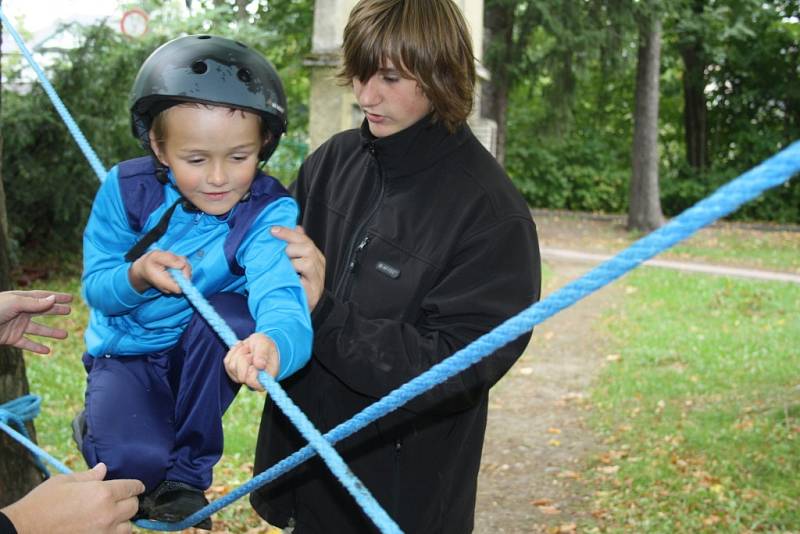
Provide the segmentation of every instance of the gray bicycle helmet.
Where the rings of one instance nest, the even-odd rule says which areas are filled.
[[[273,66],[258,53],[240,42],[218,36],[204,35],[191,35],[172,40],[159,47],[143,63],[134,82],[130,99],[132,132],[145,149],[149,149],[149,130],[156,115],[170,106],[183,102],[196,102],[225,105],[255,112],[261,116],[263,127],[272,133],[272,139],[259,153],[260,160],[266,161],[277,146],[281,136],[287,130],[286,100],[282,84]]]

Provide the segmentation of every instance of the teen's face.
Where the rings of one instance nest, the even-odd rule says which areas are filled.
[[[385,137],[401,131],[417,122],[431,111],[432,106],[430,101],[415,80],[402,77],[391,62],[387,60],[384,66],[371,77],[364,81],[353,78],[353,86],[356,100],[364,112],[369,125],[370,132],[377,138]]]
[[[256,173],[258,154],[261,145],[260,120],[255,114],[216,106],[194,105],[180,105],[167,109],[165,119],[165,139],[161,144],[156,143],[151,132],[151,146],[161,162],[172,170],[178,190],[200,210],[211,215],[222,215],[231,210],[249,190]]]

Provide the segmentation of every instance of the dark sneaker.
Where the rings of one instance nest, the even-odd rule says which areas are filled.
[[[87,425],[86,421],[85,410],[83,410],[76,415],[71,424],[73,433],[73,438],[78,448],[78,450],[82,452],[82,446],[84,438],[87,432]]]
[[[150,519],[152,504],[151,493],[141,494],[138,497],[138,508],[137,512],[131,519],[131,521],[136,521],[142,519]]]
[[[171,523],[180,521],[209,504],[202,491],[187,484],[175,481],[163,481],[145,500],[145,508],[150,508],[146,512],[149,519]],[[195,528],[211,530],[213,521],[209,517],[194,525]],[[140,513],[142,510],[142,501],[140,501]]]

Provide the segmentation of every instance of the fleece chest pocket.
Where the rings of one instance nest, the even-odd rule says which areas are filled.
[[[374,237],[364,251],[353,279],[350,300],[358,303],[362,313],[370,317],[381,317],[402,320],[409,320],[408,314],[420,307],[422,298],[429,290],[434,270],[429,264],[410,253],[378,237]]]

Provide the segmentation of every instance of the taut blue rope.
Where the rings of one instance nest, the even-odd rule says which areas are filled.
[[[325,434],[324,439],[333,444],[348,436],[479,361],[559,311],[573,304],[628,272],[643,262],[691,235],[701,228],[732,212],[744,203],[758,196],[766,190],[786,182],[800,170],[800,143],[794,143],[776,155],[734,180],[674,219],[662,228],[639,240],[613,258],[507,321],[422,374],[401,386]],[[136,522],[142,526],[167,530],[184,528],[203,519],[239,498],[271,481],[314,455],[314,450],[329,451],[317,438],[318,433],[311,424],[311,444],[299,450],[233,491],[179,523],[170,524],[148,521]],[[172,273],[187,295],[192,294],[193,304],[214,328],[224,323],[192,285],[181,276]],[[258,378],[279,406],[292,403],[272,378],[262,372]],[[70,129],[79,145],[89,147],[84,152],[92,163],[89,153],[94,154],[83,136],[77,135]],[[363,487],[354,477],[355,493],[348,488],[358,501]],[[51,457],[31,443],[31,449],[51,461]],[[103,167],[92,164],[102,181],[105,174],[97,171]],[[33,58],[26,54],[28,61],[35,65]],[[296,422],[302,433],[305,427]],[[63,114],[69,115],[62,103]],[[51,95],[55,105],[58,97]],[[62,472],[70,472],[65,466]]]
[[[325,434],[324,438],[333,444],[347,437],[474,364],[563,309],[572,305],[630,271],[640,264],[760,195],[766,190],[784,183],[800,170],[800,142],[796,142],[780,152],[721,188],[656,231],[641,239],[609,260],[498,326],[472,343],[390,393]],[[198,518],[204,518],[243,496],[268,483],[314,456],[314,449],[309,445],[302,448],[196,513]]]
[[[67,469],[60,462],[42,450],[29,439],[29,435],[24,422],[33,420],[40,413],[41,398],[35,395],[25,395],[0,405],[0,428],[6,432],[17,441],[34,453],[34,460],[37,467],[49,478],[49,472],[40,459],[40,455],[44,457],[56,467]]]
[[[383,533],[401,533],[400,528],[377,502],[366,487],[356,477],[333,447],[319,432],[307,417],[286,394],[272,376],[262,371],[258,374],[259,382],[263,385],[273,401],[295,425],[303,436],[320,455],[332,472],[352,495],[368,516]],[[170,272],[188,299],[230,349],[239,342],[236,335],[196,288],[184,276],[180,270],[170,268]],[[183,530],[210,516],[213,512],[210,505],[176,523],[167,523],[145,520],[137,521],[137,525],[147,528],[162,530]]]

